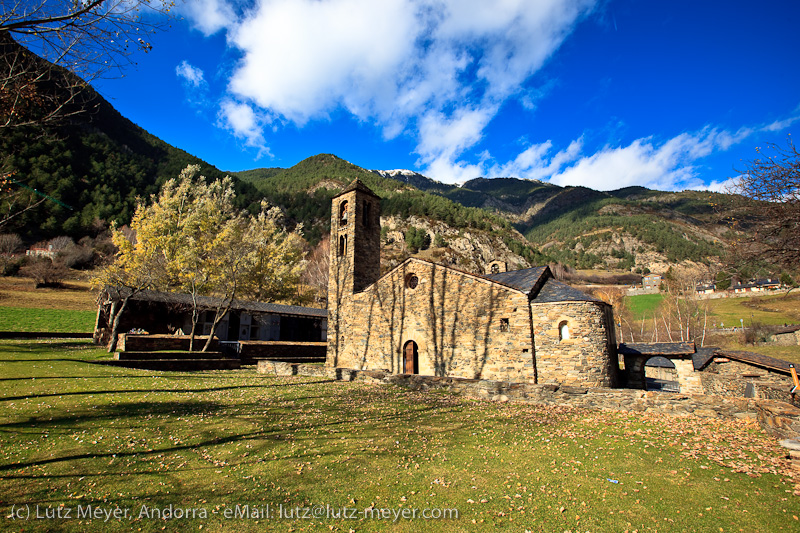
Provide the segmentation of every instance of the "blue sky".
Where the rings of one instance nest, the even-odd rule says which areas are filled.
[[[528,0],[189,0],[177,8],[181,17],[153,39],[153,51],[135,56],[137,66],[126,71],[124,78],[95,81],[95,86],[126,117],[168,142],[230,172],[260,167],[288,167],[314,154],[331,152],[360,166],[375,169],[407,168],[444,182],[457,183],[476,177],[514,176],[607,190],[638,184],[655,189],[720,188],[768,141],[783,144],[800,123],[800,70],[798,66],[800,2],[766,0],[757,4],[743,1]]]

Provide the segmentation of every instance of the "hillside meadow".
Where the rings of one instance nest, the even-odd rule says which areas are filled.
[[[0,331],[29,332],[89,333],[93,331],[97,312],[96,291],[92,290],[88,281],[66,281],[63,288],[33,288],[33,280],[13,277],[0,277]]]
[[[0,504],[3,530],[116,531],[540,531],[798,531],[800,513],[782,449],[751,420],[729,421],[541,407],[512,403],[495,403],[379,385],[334,382],[323,379],[266,377],[249,370],[181,373],[132,370],[101,365],[110,356],[85,341],[56,340],[50,341],[0,341]],[[43,519],[11,520],[37,508]],[[436,519],[410,518],[415,511],[447,517]],[[101,513],[94,518],[85,515],[89,506]]]

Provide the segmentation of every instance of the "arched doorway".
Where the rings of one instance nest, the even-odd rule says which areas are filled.
[[[418,346],[412,339],[404,345],[403,354],[403,373],[410,374],[419,374],[418,353]]]
[[[646,390],[652,390],[670,392],[680,392],[677,370],[674,363],[668,358],[661,356],[655,356],[647,359],[644,365],[645,385]]]

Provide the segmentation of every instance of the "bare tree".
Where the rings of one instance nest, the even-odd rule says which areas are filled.
[[[317,300],[320,301],[327,297],[330,253],[330,235],[326,235],[311,252],[308,258],[308,263],[302,277],[302,282],[314,289],[317,294]]]
[[[149,51],[152,47],[147,37],[165,24],[173,2],[157,0],[85,0],[81,1],[45,0],[2,0],[0,18],[0,133],[24,127],[30,135],[43,135],[46,127],[60,124],[70,117],[92,110],[98,101],[87,83],[100,77],[119,75],[124,67],[132,63],[131,56],[136,50]],[[25,177],[17,176],[6,159],[0,162],[0,227],[14,217],[47,201],[47,196],[25,185]]]
[[[732,217],[735,224],[742,230],[740,240],[735,243],[733,258],[749,264],[766,261],[776,264],[792,272],[797,272],[800,261],[800,155],[789,136],[785,148],[772,143],[767,145],[772,154],[748,162],[729,191],[739,195],[744,199],[736,208]]]
[[[698,276],[689,269],[676,269],[672,268],[665,277],[665,296],[658,308],[661,324],[654,319],[654,340],[658,342],[659,329],[662,324],[665,336],[671,342],[681,341],[682,342],[693,341],[703,347],[708,323],[708,301],[700,298],[697,292]]]
[[[122,69],[132,63],[131,56],[135,51],[149,51],[152,47],[148,38],[166,22],[165,16],[171,9],[174,3],[155,0],[94,0],[67,2],[60,0],[2,0],[3,11],[0,18],[0,129],[28,125],[39,126],[63,119],[65,115],[83,112],[81,97],[87,82],[99,77],[121,74]]]
[[[22,248],[23,242],[19,235],[15,234],[0,234],[0,275],[5,275],[12,260],[15,253]]]

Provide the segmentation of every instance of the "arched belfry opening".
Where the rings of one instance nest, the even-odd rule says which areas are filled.
[[[405,343],[403,351],[403,373],[410,374],[419,374],[419,365],[418,346],[416,342],[412,340],[410,340]]]
[[[342,227],[346,226],[348,224],[349,214],[349,203],[346,199],[339,204],[339,226]]]

